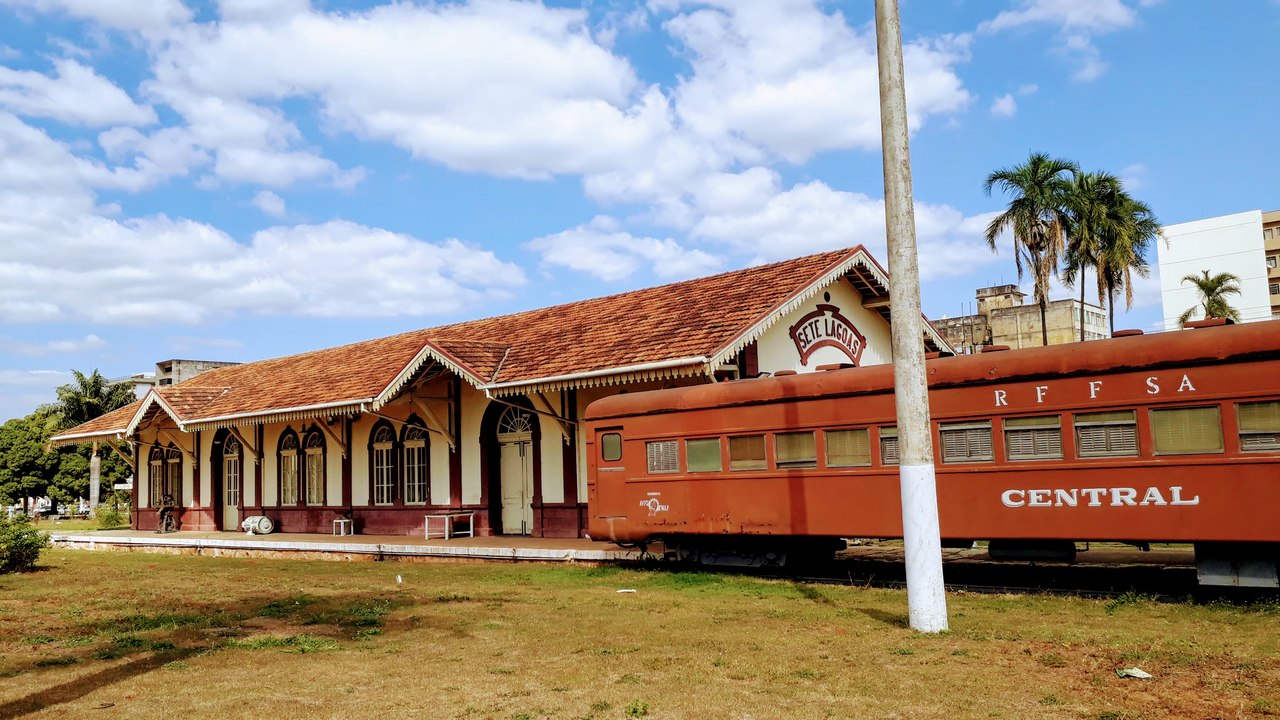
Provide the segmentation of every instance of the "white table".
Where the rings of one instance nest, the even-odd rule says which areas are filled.
[[[354,535],[352,519],[346,518],[338,518],[333,520],[333,527],[332,534],[337,536]]]
[[[447,540],[455,536],[474,537],[474,512],[453,512],[449,513],[425,515],[424,532],[425,539],[431,539],[436,536]],[[466,519],[466,530],[457,530],[457,520]],[[440,528],[436,530],[432,529],[433,520],[439,522]]]

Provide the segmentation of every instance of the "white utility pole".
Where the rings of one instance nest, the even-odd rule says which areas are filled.
[[[910,628],[920,632],[940,632],[948,629],[942,567],[940,536],[920,306],[919,275],[913,203],[900,23],[897,0],[875,0],[887,236],[889,256],[891,320],[896,407],[899,435],[900,482]]]

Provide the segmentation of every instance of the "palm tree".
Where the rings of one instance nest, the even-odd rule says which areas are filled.
[[[1058,260],[1064,249],[1064,231],[1069,220],[1065,208],[1072,182],[1064,176],[1078,172],[1077,166],[1069,161],[1052,158],[1043,153],[1032,153],[1024,164],[998,170],[989,175],[983,188],[989,197],[993,186],[1011,196],[1008,208],[989,222],[985,236],[990,248],[995,252],[997,238],[1008,229],[1012,231],[1015,247],[1015,260],[1019,281],[1023,278],[1024,262],[1033,274],[1035,286],[1034,295],[1040,306],[1043,345],[1048,343],[1046,316],[1050,276],[1056,273]]]
[[[1145,279],[1150,273],[1146,256],[1152,241],[1163,236],[1159,222],[1149,206],[1145,203],[1134,199],[1123,191],[1116,198],[1116,224],[1112,233],[1104,234],[1104,242],[1098,267],[1100,285],[1104,290],[1108,305],[1110,330],[1113,335],[1115,331],[1115,299],[1122,289],[1125,294],[1125,309],[1132,309],[1134,294],[1134,274]]]
[[[1069,222],[1066,230],[1067,242],[1062,280],[1069,287],[1079,283],[1080,293],[1080,340],[1085,341],[1085,274],[1090,269],[1098,270],[1103,261],[1103,250],[1115,244],[1115,236],[1124,231],[1123,200],[1126,196],[1120,179],[1107,172],[1075,173],[1066,204]],[[1098,296],[1101,300],[1105,291],[1104,275],[1098,272]]]
[[[53,406],[64,428],[77,426],[126,405],[137,399],[133,385],[129,383],[111,383],[95,369],[89,376],[73,369],[74,382],[57,388],[58,401]],[[89,493],[90,512],[95,512],[99,501],[101,484],[99,446],[95,440],[92,448],[93,452],[90,462]]]
[[[133,385],[128,383],[111,383],[95,369],[89,376],[72,369],[74,382],[57,388],[57,402],[54,406],[59,414],[63,428],[74,427],[126,405],[137,399]]]
[[[1222,272],[1211,276],[1208,270],[1203,270],[1200,275],[1190,274],[1182,278],[1183,283],[1191,282],[1195,286],[1201,297],[1201,304],[1187,309],[1178,318],[1179,327],[1184,326],[1197,311],[1203,309],[1205,319],[1214,318],[1228,318],[1239,323],[1241,319],[1240,312],[1228,303],[1225,296],[1233,294],[1240,295],[1239,277],[1229,272]]]

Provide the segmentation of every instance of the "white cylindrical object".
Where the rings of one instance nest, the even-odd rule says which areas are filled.
[[[902,501],[903,533],[910,627],[921,632],[941,632],[948,629],[936,494],[935,466],[931,463],[920,465],[901,465],[900,470],[900,486]]]

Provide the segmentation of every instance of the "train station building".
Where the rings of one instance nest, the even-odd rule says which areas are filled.
[[[590,402],[611,394],[777,374],[891,362],[887,272],[860,246],[667,285],[514,314],[447,325],[302,354],[218,368],[177,384],[152,387],[140,401],[55,436],[53,444],[99,443],[124,457],[135,468],[134,529],[154,529],[162,504],[170,505],[179,530],[239,530],[244,517],[265,516],[282,532],[329,533],[340,518],[359,534],[402,535],[422,533],[428,517],[465,516],[478,535],[582,536],[586,523],[586,462],[580,419]],[[922,341],[928,352],[951,349],[927,322]]]

